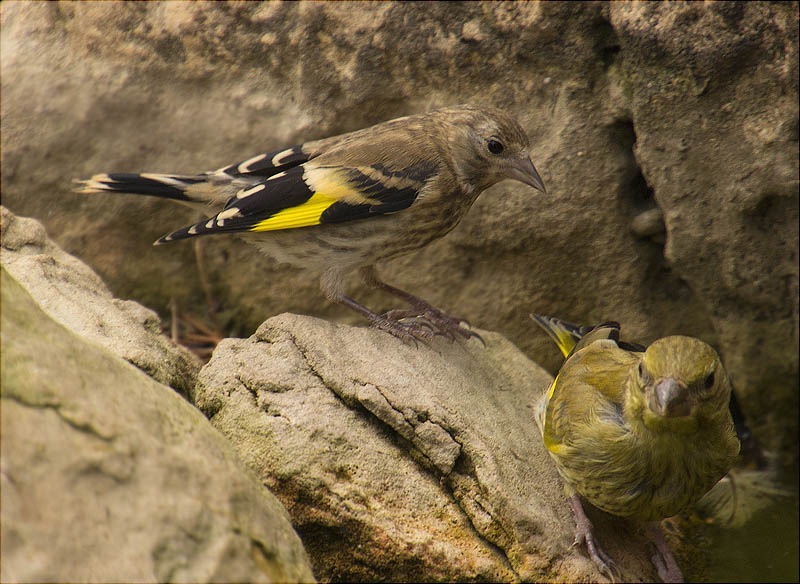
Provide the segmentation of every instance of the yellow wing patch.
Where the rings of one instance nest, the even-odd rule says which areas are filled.
[[[304,203],[283,210],[253,225],[248,231],[258,232],[289,229],[316,225],[320,224],[320,219],[323,212],[334,203],[341,202],[353,205],[370,204],[374,202],[362,193],[348,181],[347,175],[337,168],[323,167],[306,167],[303,173],[302,180],[306,188],[314,194]]]
[[[268,218],[259,222],[249,229],[249,231],[258,232],[296,228],[320,224],[320,216],[326,209],[340,199],[316,192],[306,202],[300,205],[283,210]]]
[[[542,418],[541,422],[543,439],[544,444],[548,451],[558,455],[563,453],[564,447],[560,442],[554,439],[548,421],[549,416],[547,415],[551,401],[553,398],[559,379],[558,380],[558,374],[551,384],[547,392],[547,397],[543,405]]]
[[[313,168],[306,168],[303,177],[304,181],[315,194],[325,193],[325,195],[335,201],[341,201],[353,205],[376,202],[367,197],[361,192],[353,184],[349,182],[348,177],[345,173],[338,169],[326,167]]]

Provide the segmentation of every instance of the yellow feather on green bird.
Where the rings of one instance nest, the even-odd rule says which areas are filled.
[[[610,321],[594,327],[582,327],[551,317],[530,315],[555,342],[566,358],[555,379],[536,407],[536,418],[545,444],[564,482],[577,522],[576,543],[586,543],[590,557],[602,573],[612,577],[613,561],[596,545],[591,525],[582,508],[581,499],[606,512],[635,520],[656,521],[678,514],[699,500],[732,468],[740,449],[729,407],[731,384],[717,353],[706,343],[687,336],[670,336],[657,340],[647,347],[619,340],[619,324]],[[681,573],[658,527],[651,525],[651,535],[661,555],[652,558],[663,581],[682,581]]]

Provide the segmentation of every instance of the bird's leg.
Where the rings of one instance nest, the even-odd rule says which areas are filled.
[[[569,499],[576,521],[576,533],[574,545],[580,545],[585,543],[590,558],[601,573],[613,581],[614,577],[615,564],[611,559],[595,542],[592,523],[586,515],[580,500],[579,495],[573,494]]]
[[[684,582],[682,573],[675,559],[668,546],[659,522],[654,522],[647,526],[647,535],[656,547],[657,553],[654,554],[651,559],[661,580],[666,583],[680,583]]]
[[[334,266],[322,274],[320,281],[320,286],[323,293],[329,300],[343,305],[357,312],[369,320],[371,326],[389,333],[405,342],[412,341],[416,344],[418,340],[429,340],[433,338],[434,334],[432,326],[419,320],[408,322],[400,322],[386,318],[362,305],[345,295],[343,289],[343,273]]]
[[[372,326],[389,333],[405,342],[412,341],[416,344],[418,340],[430,340],[434,335],[432,327],[423,322],[415,321],[405,323],[390,319],[371,310],[351,299],[345,296],[338,299],[339,303],[352,309],[366,317],[370,322]]]
[[[383,290],[407,302],[413,308],[391,310],[383,315],[387,320],[396,321],[407,318],[421,318],[430,323],[434,326],[438,334],[442,334],[454,339],[458,336],[465,338],[475,337],[485,344],[481,336],[470,330],[461,326],[462,322],[469,326],[469,322],[464,319],[447,314],[424,300],[404,291],[387,284],[380,279],[372,265],[361,269],[362,278],[369,286]]]

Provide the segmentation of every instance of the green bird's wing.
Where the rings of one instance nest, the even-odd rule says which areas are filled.
[[[531,315],[534,321],[542,327],[554,341],[566,358],[544,398],[540,411],[540,425],[546,447],[553,453],[564,452],[575,438],[583,439],[595,432],[615,432],[624,425],[623,408],[627,381],[632,367],[639,359],[636,353],[644,350],[644,347],[619,340],[619,323],[608,322],[592,327],[583,327],[547,316]],[[597,419],[608,423],[596,425]]]

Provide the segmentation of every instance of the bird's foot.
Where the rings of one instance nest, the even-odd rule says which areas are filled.
[[[419,320],[430,325],[435,335],[445,336],[453,340],[460,338],[468,339],[474,337],[481,341],[485,347],[485,342],[479,334],[463,326],[462,323],[469,327],[469,322],[465,320],[448,314],[424,302],[420,302],[410,309],[397,309],[389,311],[383,315],[387,320],[398,321],[410,319],[412,321]]]
[[[469,322],[464,319],[452,316],[433,306],[421,298],[387,284],[380,279],[372,266],[367,266],[361,270],[362,277],[366,283],[372,287],[383,290],[407,302],[412,308],[392,310],[381,316],[386,319],[392,321],[419,320],[431,326],[435,335],[447,336],[452,340],[459,338],[468,339],[472,337],[477,338],[485,346],[485,342],[481,336],[470,329]]]
[[[659,523],[656,522],[648,527],[647,534],[656,548],[656,553],[650,558],[662,582],[667,583],[680,583],[684,582],[682,573],[672,553],[669,548]]]
[[[589,557],[600,572],[602,574],[611,580],[615,582],[616,566],[612,559],[598,546],[594,538],[591,522],[587,528],[583,528],[579,525],[576,530],[576,537],[573,545],[579,546],[585,543]]]
[[[573,495],[570,499],[573,509],[576,521],[576,534],[573,546],[579,546],[585,544],[587,549],[588,555],[599,571],[613,582],[617,579],[617,569],[614,562],[596,543],[593,532],[593,525],[586,515],[584,511],[577,495]]]
[[[396,319],[391,319],[372,311],[348,297],[339,297],[338,302],[352,309],[361,314],[368,319],[372,327],[389,333],[405,342],[413,342],[416,346],[420,340],[425,341],[432,339],[435,333],[433,326],[422,318],[410,318],[403,322]]]
[[[436,333],[432,325],[424,320],[419,318],[408,318],[402,322],[398,320],[390,318],[385,315],[378,315],[370,319],[372,327],[389,333],[405,342],[413,343],[418,346],[418,341],[428,341],[432,339]]]

